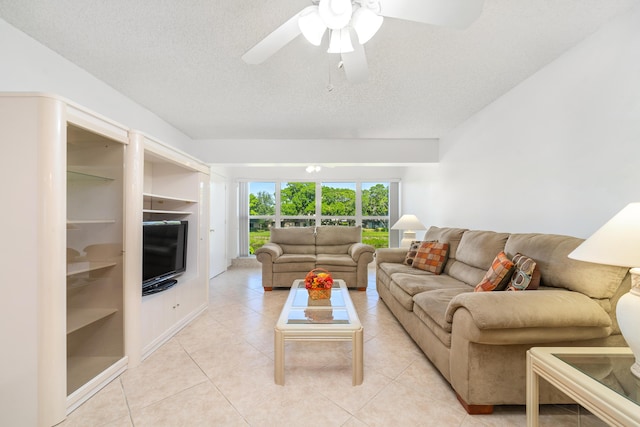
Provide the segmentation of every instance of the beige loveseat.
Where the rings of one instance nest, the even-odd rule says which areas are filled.
[[[533,346],[625,346],[615,316],[615,306],[620,296],[630,289],[630,280],[627,268],[599,265],[572,260],[566,256],[583,241],[574,237],[540,234],[512,234],[451,228],[430,227],[424,239],[449,243],[449,256],[442,273],[437,275],[403,264],[407,249],[378,249],[376,253],[376,287],[380,296],[408,333],[451,385],[461,402],[470,413],[490,413],[495,405],[526,403],[526,351]],[[504,251],[510,259],[518,252],[535,260],[540,270],[541,280],[538,290],[474,292],[475,285],[479,283],[500,251]],[[544,382],[541,386],[541,403],[569,403],[568,399]]]
[[[366,289],[368,281],[368,264],[373,261],[375,250],[373,246],[361,243],[361,227],[334,226],[275,228],[271,230],[270,241],[255,251],[256,258],[262,265],[262,285],[265,290],[271,290],[275,287],[290,287],[295,279],[303,279],[309,271],[315,268],[322,268],[328,270],[334,279],[343,279],[349,288]]]

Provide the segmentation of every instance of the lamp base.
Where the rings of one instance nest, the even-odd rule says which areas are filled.
[[[629,292],[621,297],[618,302],[616,308],[617,319],[622,335],[634,354],[635,362],[631,367],[631,372],[635,377],[640,378],[640,334],[636,326],[640,324],[640,268],[633,268],[630,270],[631,276],[631,288]]]
[[[411,244],[412,241],[416,240],[416,231],[412,231],[408,230],[410,231],[404,231],[402,240],[401,240],[399,248],[409,248]]]

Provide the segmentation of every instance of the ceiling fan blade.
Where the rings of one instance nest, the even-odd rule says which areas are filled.
[[[381,15],[388,17],[435,25],[449,26],[459,28],[467,28],[472,22],[476,20],[482,11],[484,0],[380,0]]]
[[[352,52],[341,54],[342,64],[348,81],[353,84],[365,82],[368,78],[369,74],[368,66],[365,53],[364,48],[361,44],[354,40],[353,45],[354,51]]]
[[[242,58],[247,64],[259,64],[263,62],[302,33],[298,24],[299,14],[296,14],[267,36],[244,54]]]

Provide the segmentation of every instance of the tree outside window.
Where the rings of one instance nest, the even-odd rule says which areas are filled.
[[[323,225],[352,226],[359,224],[363,226],[363,242],[378,248],[389,246],[389,183],[326,182],[321,184],[314,182],[283,182],[279,183],[251,182],[249,186],[249,253],[253,254],[257,249],[269,241],[270,229],[278,223],[281,228]]]

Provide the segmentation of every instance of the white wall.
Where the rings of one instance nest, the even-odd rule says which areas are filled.
[[[431,224],[513,232],[547,232],[587,237],[629,202],[640,201],[640,100],[640,7],[633,12],[615,20],[483,110],[440,141],[440,162],[435,171],[411,167],[405,176],[405,206]]]
[[[113,88],[15,28],[0,18],[0,92],[45,92],[58,95],[96,112],[127,127],[137,129],[161,141],[186,151],[187,145],[191,139],[148,110],[142,107]]]

